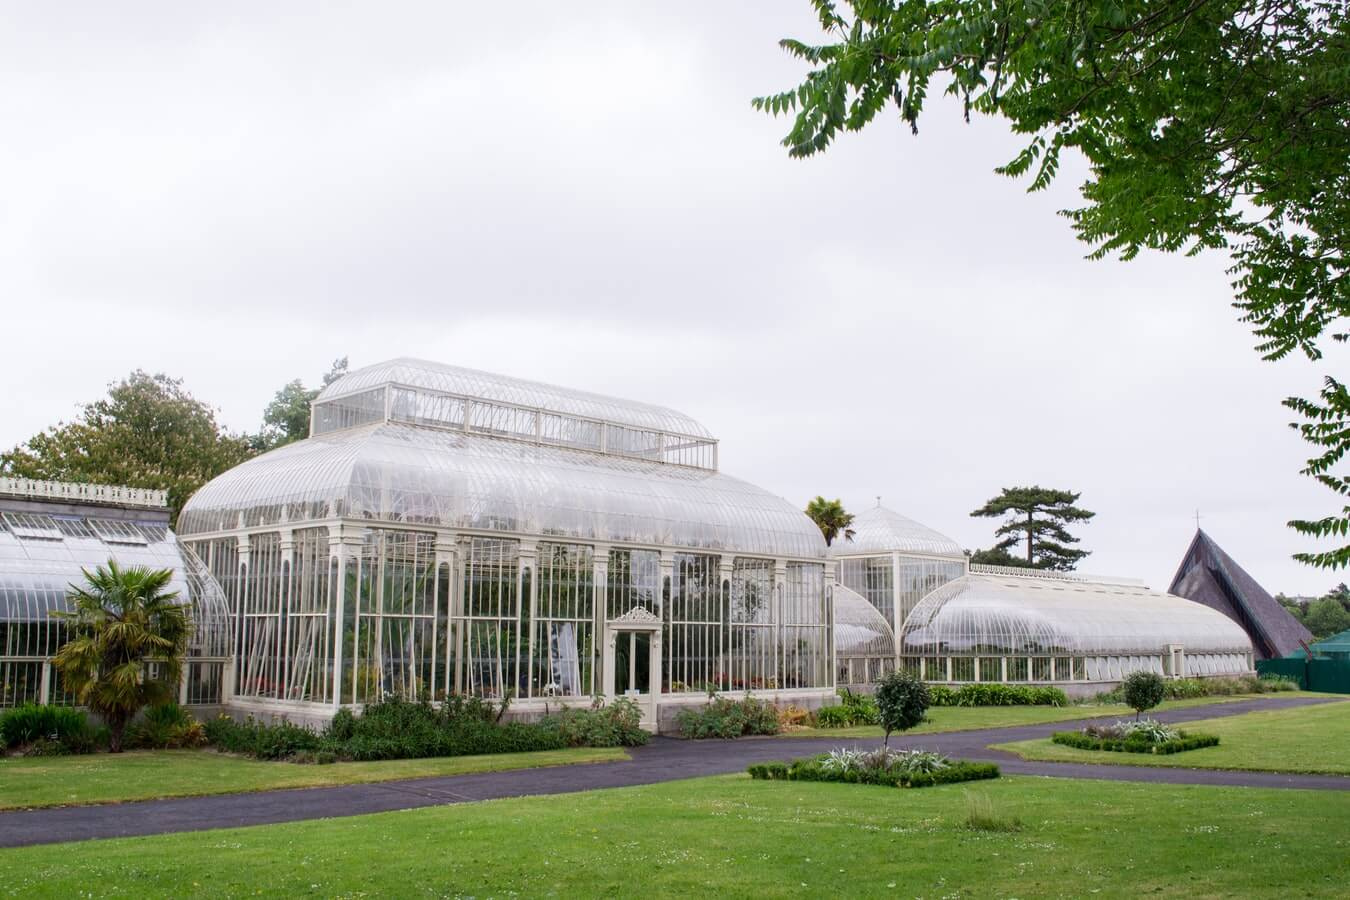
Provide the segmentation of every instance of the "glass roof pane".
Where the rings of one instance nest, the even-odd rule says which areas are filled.
[[[893,552],[964,559],[965,555],[960,545],[943,534],[882,506],[875,506],[855,515],[853,526],[854,537],[851,542],[840,536],[829,548],[834,557],[889,554]]]

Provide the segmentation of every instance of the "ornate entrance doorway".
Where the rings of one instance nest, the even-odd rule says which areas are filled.
[[[661,619],[644,608],[636,607],[619,618],[607,621],[603,663],[604,677],[604,693],[606,698],[626,697],[636,702],[642,710],[642,727],[654,732],[657,727],[657,700],[660,694],[661,652]]]

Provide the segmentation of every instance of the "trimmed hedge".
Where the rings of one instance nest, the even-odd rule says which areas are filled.
[[[1220,737],[1213,735],[1189,735],[1184,732],[1176,739],[1159,743],[1155,743],[1142,739],[1111,739],[1095,738],[1078,731],[1056,732],[1051,739],[1054,743],[1085,750],[1166,755],[1219,745]]]
[[[1059,707],[1067,706],[1069,702],[1067,695],[1059,688],[1045,686],[1013,685],[998,683],[972,683],[955,689],[942,685],[929,685],[930,706],[961,706],[965,707],[992,706],[1045,705]]]
[[[905,774],[876,769],[835,773],[822,768],[820,757],[794,760],[791,764],[776,762],[751,765],[747,769],[752,778],[762,780],[811,781],[877,785],[895,787],[914,788],[996,778],[1001,775],[996,764],[959,761],[937,771]]]

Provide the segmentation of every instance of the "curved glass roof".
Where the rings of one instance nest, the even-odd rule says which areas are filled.
[[[895,653],[894,633],[885,618],[865,597],[841,584],[835,584],[833,588],[835,623],[835,646],[837,655],[843,657],[893,657]]]
[[[229,605],[224,593],[199,560],[166,527],[100,517],[7,512],[0,515],[0,623],[52,623],[51,612],[70,608],[65,597],[70,584],[83,582],[82,568],[91,570],[115,558],[120,565],[173,569],[174,576],[169,588],[179,593],[180,600],[193,603],[191,654],[197,656],[221,656],[229,654]],[[20,655],[50,656],[60,648],[46,645],[57,637],[55,629],[33,632],[41,646],[23,647]],[[15,653],[0,642],[0,657]]]
[[[546,410],[639,428],[712,439],[711,433],[693,417],[669,408],[419,359],[399,358],[354,370],[336,380],[320,393],[315,402],[321,404],[330,400],[393,384],[425,389],[453,395],[475,397],[512,405]]]
[[[1182,644],[1188,653],[1246,653],[1252,649],[1246,631],[1225,616],[1205,606],[1134,583],[1094,581],[1073,577],[972,573],[939,587],[920,601],[906,620],[898,642],[902,656],[936,656],[953,654],[1024,655],[1049,654],[1082,655],[1160,654],[1168,644]]]
[[[388,423],[330,433],[293,443],[248,461],[210,481],[191,498],[180,515],[179,529],[184,535],[343,516],[386,522],[496,531],[795,558],[823,559],[827,553],[819,529],[794,505],[751,484],[714,471],[498,439],[471,433]]]
[[[965,559],[964,551],[955,541],[932,529],[882,506],[878,505],[856,515],[853,524],[854,538],[851,542],[839,537],[830,548],[832,556],[864,556],[889,554],[895,552]]]

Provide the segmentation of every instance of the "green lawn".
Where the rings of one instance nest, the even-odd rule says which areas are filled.
[[[1303,773],[1350,774],[1350,703],[1325,704],[1183,723],[1180,727],[1187,732],[1217,734],[1222,740],[1218,746],[1164,756],[1083,750],[1057,745],[1046,739],[995,745],[999,749],[1008,750],[1028,759],[1109,764],[1252,770]]]
[[[988,707],[933,707],[928,710],[928,721],[904,734],[921,734],[1018,726],[1090,718],[1133,715],[1133,710],[1122,705],[1072,705],[1064,707],[1030,706]],[[1158,707],[1158,711],[1270,697],[1288,698],[1293,697],[1320,696],[1303,692],[1287,692],[1278,694],[1220,696],[1168,701]],[[824,737],[860,738],[881,737],[884,733],[878,726],[861,726],[841,729],[809,728],[787,732],[786,736],[819,738]]]
[[[1,890],[25,896],[188,897],[254,894],[334,896],[770,896],[1077,897],[1343,896],[1350,879],[1350,802],[1340,793],[1019,778],[915,790],[832,784],[752,781],[746,776],[727,776],[636,788],[499,801],[294,824],[0,851]],[[965,824],[971,794],[987,798],[997,816],[1021,818],[1023,830],[1013,833],[971,831]]]
[[[616,748],[578,748],[558,751],[315,765],[260,761],[203,750],[145,751],[46,758],[0,758],[0,809],[116,802],[144,799],[355,783],[627,759],[626,751]]]

